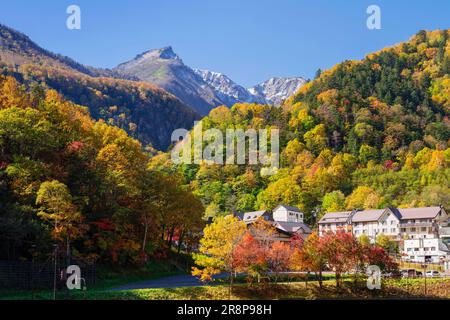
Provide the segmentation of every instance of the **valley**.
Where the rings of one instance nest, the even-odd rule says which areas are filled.
[[[156,261],[170,261],[170,272],[187,270],[207,283],[214,274],[235,272],[238,265],[250,283],[266,278],[277,283],[279,274],[296,269],[314,268],[317,273],[312,291],[305,287],[300,296],[323,297],[321,272],[333,265],[336,287],[342,284],[348,297],[355,295],[346,276],[359,263],[367,265],[375,260],[391,273],[398,272],[399,251],[394,250],[390,238],[361,239],[350,233],[320,234],[320,221],[329,214],[370,215],[382,211],[403,212],[434,208],[441,214],[450,205],[450,30],[419,31],[403,42],[368,54],[361,60],[345,60],[318,74],[314,80],[274,77],[251,88],[244,88],[222,73],[192,68],[170,47],[149,50],[111,69],[100,69],[82,65],[71,59],[43,49],[25,35],[4,25],[0,27],[0,260],[24,263],[39,261],[47,264],[58,259],[105,267],[107,272],[117,268],[128,271],[147,266]],[[279,156],[279,169],[268,175],[264,163],[253,162],[245,152],[241,163],[225,162],[227,147],[223,142],[212,152],[207,138],[183,150],[183,155],[195,161],[175,162],[172,155],[175,145],[171,134],[178,129],[226,138],[226,131],[259,132],[276,130],[278,140],[269,142],[270,156]],[[395,281],[385,296],[404,296],[403,281]],[[190,151],[222,155],[221,163],[198,158]],[[267,296],[238,284],[237,288],[242,297]],[[291,285],[280,285],[280,296],[299,297],[290,291]],[[145,291],[142,296],[180,297],[157,291]],[[207,287],[221,297],[227,297],[226,287]],[[105,295],[141,297],[133,291]],[[251,234],[252,224],[268,244]],[[434,297],[447,297],[436,284]],[[446,244],[439,240],[433,246],[444,252]],[[280,208],[286,211],[286,217],[273,217]],[[240,145],[250,144],[251,137],[243,137]],[[325,261],[303,260],[314,255]],[[360,254],[356,262],[349,246]],[[334,251],[346,258],[336,262]],[[204,288],[192,289],[202,296]],[[266,155],[263,148],[253,152]]]

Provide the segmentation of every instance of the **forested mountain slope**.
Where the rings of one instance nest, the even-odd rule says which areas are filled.
[[[96,121],[91,118],[86,108],[65,100],[54,90],[43,91],[22,86],[12,77],[0,76],[0,260],[34,259],[44,262],[54,251],[53,244],[58,244],[60,252],[65,255],[68,244],[72,250],[72,257],[83,261],[112,262],[123,264],[146,262],[148,257],[162,252],[171,244],[173,234],[189,243],[191,235],[197,235],[203,226],[201,218],[204,210],[200,201],[181,185],[177,176],[169,176],[147,169],[149,157],[142,149],[141,143],[127,135],[125,131],[102,121]]]
[[[448,117],[450,109],[450,83],[449,64],[450,54],[449,30],[429,32],[422,31],[406,42],[370,55],[360,61],[346,61],[321,74],[317,79],[307,84],[280,109],[260,105],[238,104],[231,109],[219,108],[213,110],[203,121],[203,128],[279,128],[281,132],[281,153],[282,167],[275,176],[261,177],[261,166],[229,166],[193,165],[169,166],[168,155],[160,155],[153,159],[152,166],[161,170],[175,170],[184,174],[186,183],[192,187],[207,207],[207,215],[221,215],[236,210],[242,211],[267,208],[271,209],[280,203],[298,206],[305,211],[310,222],[314,222],[313,214],[333,210],[403,206],[450,205],[450,150],[448,146],[450,135],[450,123]]]
[[[133,78],[109,70],[97,69],[82,65],[69,58],[57,55],[41,48],[24,35],[5,26],[0,25],[0,72],[5,75],[12,75],[19,81],[29,86],[38,85],[44,88],[54,89],[61,93],[66,98],[78,104],[88,106],[92,116],[97,119],[103,119],[109,123],[124,129],[131,135],[139,140],[145,145],[149,144],[160,150],[165,150],[170,144],[170,139],[172,131],[179,128],[191,128],[195,119],[200,118],[193,110],[185,105],[173,95],[154,85],[147,83],[128,80]]]

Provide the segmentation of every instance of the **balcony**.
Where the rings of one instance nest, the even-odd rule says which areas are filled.
[[[430,222],[413,222],[415,223],[410,222],[408,223],[400,223],[400,228],[406,228],[417,227],[415,228],[422,227],[434,227],[434,223]]]

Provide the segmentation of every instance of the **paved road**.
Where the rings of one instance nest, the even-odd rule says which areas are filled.
[[[203,286],[204,284],[197,278],[187,274],[183,275],[170,276],[161,278],[142,281],[121,286],[111,289],[113,291],[132,290],[141,289],[164,288],[190,287]],[[215,275],[213,279],[223,278],[229,276],[226,274]],[[302,272],[296,272],[290,274],[305,274]],[[330,274],[334,274],[331,272],[324,272],[323,275]],[[212,283],[208,285],[215,285]]]
[[[116,288],[110,289],[113,291],[130,290],[141,289],[162,288],[166,288],[187,287],[200,286],[204,285],[199,279],[190,275],[175,275],[177,276],[172,276],[138,282],[125,285]]]

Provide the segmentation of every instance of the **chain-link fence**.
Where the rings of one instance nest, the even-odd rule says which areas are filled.
[[[37,262],[33,261],[29,262],[15,261],[0,261],[0,289],[34,290],[37,289],[52,289],[55,285],[59,289],[66,286],[67,276],[66,271],[69,264],[63,259],[57,259],[56,264],[54,259],[50,259],[44,262]],[[96,267],[92,264],[87,264],[77,261],[71,261],[70,265],[76,265],[80,267],[81,271],[82,285],[91,286],[95,284],[96,278]]]

